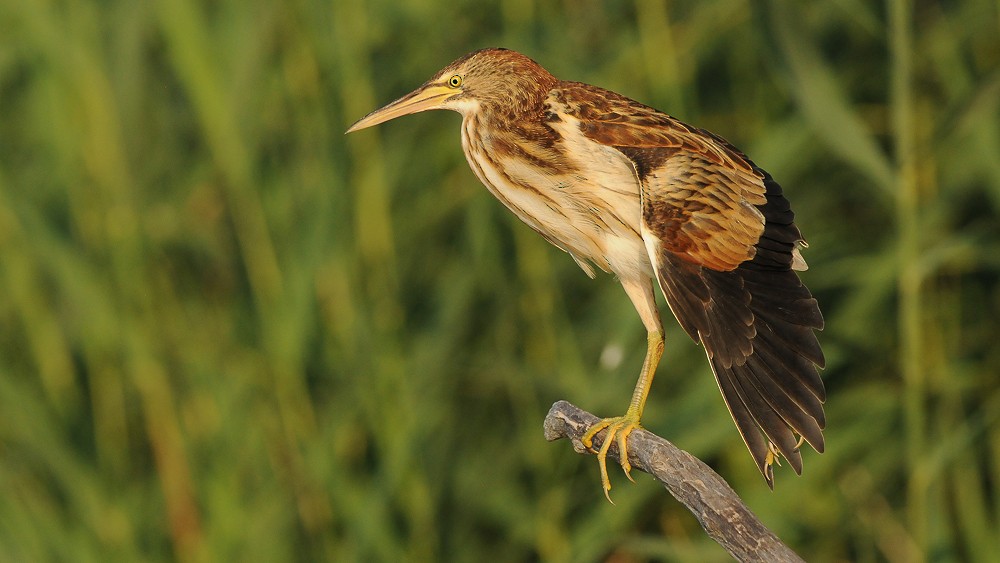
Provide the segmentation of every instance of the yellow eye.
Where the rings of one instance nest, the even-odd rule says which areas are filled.
[[[461,86],[462,82],[462,77],[459,75],[452,75],[448,81],[448,85],[452,88],[457,88]]]

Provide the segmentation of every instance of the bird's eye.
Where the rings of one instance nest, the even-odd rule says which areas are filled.
[[[452,88],[457,88],[461,86],[462,82],[462,77],[459,75],[452,75],[448,81],[448,85]]]

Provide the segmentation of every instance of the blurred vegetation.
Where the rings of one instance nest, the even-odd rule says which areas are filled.
[[[603,416],[624,411],[644,352],[643,328],[618,284],[608,276],[589,281],[570,259],[519,223],[479,185],[463,160],[455,114],[421,114],[346,138],[342,133],[356,118],[417,86],[439,68],[474,48],[501,45],[522,50],[560,76],[611,88],[729,138],[783,183],[811,245],[805,277],[827,315],[828,449],[806,457],[803,477],[780,470],[775,493],[766,490],[726,412],[702,352],[669,319],[666,355],[649,402],[645,425],[713,464],[781,537],[810,561],[990,560],[1000,537],[1000,108],[1000,6],[996,2],[723,0],[460,1],[398,0],[312,2],[1,0],[0,5],[0,476],[0,559],[7,561],[314,561],[726,560],[689,514],[645,475],[634,486],[614,472],[613,507],[601,495],[596,461],[542,440],[541,423],[549,404],[562,397]]]

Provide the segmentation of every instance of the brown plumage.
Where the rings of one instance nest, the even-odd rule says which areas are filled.
[[[779,184],[724,139],[610,91],[581,83],[560,81],[526,56],[503,48],[472,52],[444,68],[417,90],[359,120],[348,132],[368,127],[402,115],[432,109],[449,109],[462,113],[462,144],[471,168],[497,199],[549,242],[569,253],[591,278],[595,267],[618,277],[648,330],[647,355],[626,416],[602,420],[583,438],[588,447],[599,430],[609,429],[598,456],[606,495],[610,488],[604,457],[613,439],[624,452],[629,432],[637,426],[662,349],[663,335],[651,280],[656,279],[674,316],[692,339],[703,344],[731,415],[768,485],[773,486],[772,466],[780,453],[798,473],[802,466],[796,435],[822,453],[825,391],[817,370],[825,361],[814,331],[824,327],[818,304],[793,270],[806,269],[799,251],[805,244]],[[621,456],[626,474],[630,468],[626,456]]]

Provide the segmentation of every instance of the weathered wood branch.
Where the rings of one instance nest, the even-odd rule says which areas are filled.
[[[755,516],[726,481],[703,462],[669,442],[645,430],[635,430],[628,437],[629,460],[633,467],[653,475],[672,495],[692,512],[708,535],[722,546],[737,560],[749,562],[802,562],[801,558],[788,547]],[[552,441],[562,438],[569,438],[578,453],[589,453],[579,439],[599,418],[565,401],[558,401],[551,408],[544,422],[545,439]],[[606,430],[595,435],[594,448],[598,449],[606,434]],[[608,457],[618,460],[617,443],[610,447]]]

